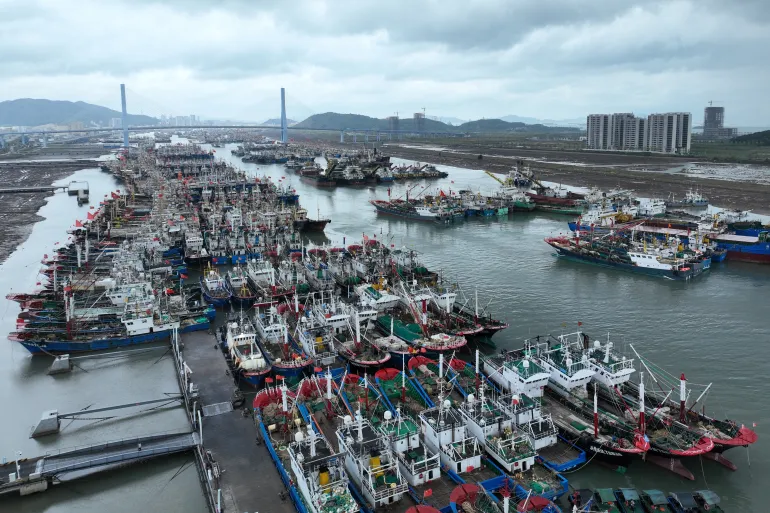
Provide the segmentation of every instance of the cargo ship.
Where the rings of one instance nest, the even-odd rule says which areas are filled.
[[[723,249],[727,251],[726,256],[728,260],[749,262],[756,263],[770,264],[770,231],[762,231],[753,236],[747,235],[723,234],[719,235],[714,239],[719,249]]]

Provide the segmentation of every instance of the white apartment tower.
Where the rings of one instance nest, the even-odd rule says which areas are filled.
[[[689,153],[691,141],[691,113],[679,113],[652,114],[645,118],[636,117],[631,113],[595,114],[587,116],[587,147],[591,149],[633,151],[648,151],[668,153]]]
[[[596,114],[587,116],[587,146],[591,149],[610,149],[610,116],[606,114]]]
[[[691,114],[680,112],[677,113],[651,114],[648,118],[648,147],[649,151],[668,153],[689,153],[691,142]]]

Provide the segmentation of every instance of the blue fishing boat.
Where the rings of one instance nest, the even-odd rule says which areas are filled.
[[[205,300],[210,304],[216,306],[222,306],[228,303],[231,297],[231,294],[226,285],[225,281],[221,276],[217,270],[211,268],[206,271],[205,275],[200,278],[201,289]]]
[[[240,267],[236,267],[226,273],[226,285],[231,295],[231,299],[234,305],[244,308],[249,308],[253,305],[256,298],[256,292],[249,283],[247,273]]]

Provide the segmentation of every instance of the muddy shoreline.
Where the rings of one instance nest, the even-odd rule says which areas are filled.
[[[515,165],[515,157],[531,159],[568,160],[573,162],[553,163],[528,161],[529,166],[543,180],[581,187],[597,187],[604,190],[615,188],[631,189],[641,196],[667,198],[671,192],[679,198],[689,189],[696,188],[709,199],[711,204],[724,208],[746,210],[759,214],[770,215],[770,185],[711,179],[651,171],[685,164],[687,161],[675,157],[614,155],[570,152],[550,152],[546,150],[532,150],[473,148],[462,147],[454,151],[436,151],[388,144],[382,148],[383,153],[399,158],[465,168],[486,170],[497,173],[506,173]],[[638,171],[625,166],[645,166],[649,171]]]

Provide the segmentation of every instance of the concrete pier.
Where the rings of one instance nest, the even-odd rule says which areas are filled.
[[[210,452],[220,471],[218,483],[221,494],[221,510],[227,512],[249,512],[264,511],[289,513],[296,511],[289,499],[281,500],[280,493],[286,491],[267,450],[261,442],[257,444],[258,434],[254,420],[250,414],[244,418],[241,408],[234,410],[230,407],[234,392],[237,388],[214,335],[207,332],[193,332],[182,335],[183,348],[181,354],[190,370],[189,379],[197,386],[198,396],[197,401],[203,412],[202,418],[203,444],[204,450]],[[245,409],[250,412],[251,396],[247,395]]]

